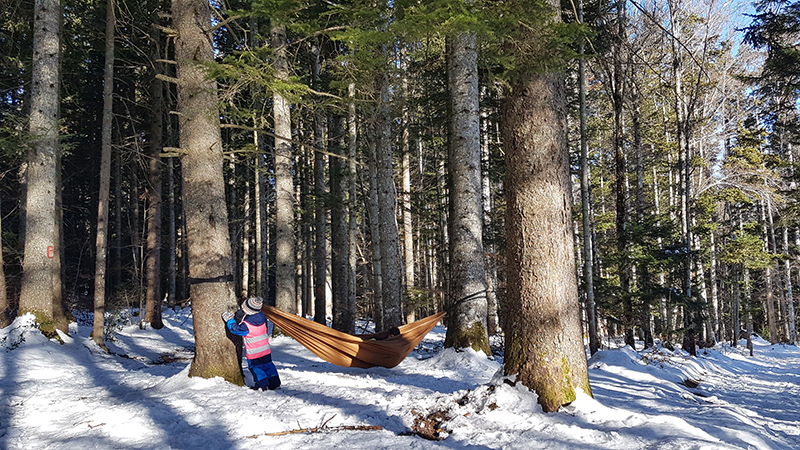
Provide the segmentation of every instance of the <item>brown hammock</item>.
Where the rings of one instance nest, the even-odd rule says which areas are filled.
[[[284,332],[299,342],[317,356],[333,364],[343,367],[368,368],[378,366],[389,368],[395,367],[413,350],[444,316],[445,311],[391,330],[373,334],[353,335],[338,331],[313,321],[294,315],[273,307],[265,305],[262,310],[273,323]]]

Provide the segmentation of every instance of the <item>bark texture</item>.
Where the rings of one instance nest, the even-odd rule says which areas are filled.
[[[355,332],[355,303],[350,303],[349,288],[349,217],[347,209],[347,199],[348,185],[345,160],[340,157],[331,157],[330,168],[331,232],[331,278],[333,313],[332,325],[334,329],[352,334]],[[344,117],[339,115],[330,115],[328,124],[329,150],[332,154],[344,156],[344,138],[345,128]]]
[[[464,33],[450,39],[448,58],[448,84],[450,91],[450,113],[449,159],[450,189],[450,260],[448,328],[445,343],[446,347],[464,348],[470,347],[491,356],[486,327],[487,319],[487,288],[482,235],[483,225],[479,112],[478,76],[476,37],[475,33]]]
[[[506,227],[508,264],[505,367],[505,374],[517,374],[517,380],[535,391],[544,410],[553,411],[575,399],[577,387],[590,393],[580,322],[571,213],[571,187],[565,126],[566,115],[565,92],[561,74],[530,75],[512,86],[512,92],[503,102],[503,134],[506,156],[506,179],[507,213]]]
[[[178,33],[175,46],[178,80],[178,105],[180,121],[180,144],[183,150],[184,204],[186,220],[190,283],[196,350],[189,375],[207,378],[219,376],[233,383],[243,385],[243,379],[235,345],[227,336],[221,317],[222,312],[236,310],[237,304],[232,285],[230,251],[223,171],[223,160],[216,88],[216,83],[208,78],[203,63],[213,62],[213,52],[209,35],[211,13],[208,2],[201,0],[174,0],[172,4],[173,24]]]
[[[104,78],[101,143],[101,158],[96,241],[96,257],[94,303],[94,312],[92,338],[99,346],[104,347],[104,323],[106,284],[108,217],[112,140],[114,74],[114,56],[115,4],[113,0],[108,0],[107,5]]]
[[[161,316],[162,289],[161,282],[161,267],[162,193],[162,162],[160,156],[163,146],[163,118],[164,110],[162,82],[153,75],[150,84],[151,90],[151,107],[148,149],[149,155],[148,166],[149,184],[146,190],[146,197],[148,201],[146,248],[145,262],[147,286],[146,297],[145,322],[150,324],[154,329],[164,328]],[[151,43],[151,55],[155,61],[160,55],[158,39]],[[156,63],[158,68],[162,63]]]
[[[389,108],[389,89],[388,74],[383,72],[378,75],[376,79],[379,97],[376,121],[376,153],[378,220],[380,233],[381,257],[381,271],[383,318],[383,326],[387,329],[403,325],[403,313],[401,291],[401,269],[399,249],[399,236],[396,211],[397,192],[394,180],[394,162],[391,138],[391,118]]]
[[[289,104],[283,95],[276,91],[273,95],[273,113],[275,136],[275,174],[276,210],[276,307],[288,312],[297,313],[295,276],[296,275],[295,260],[294,212],[295,204],[294,188],[292,175],[291,116]],[[288,80],[288,62],[285,48],[286,32],[284,27],[273,22],[271,26],[271,42],[274,58],[273,66],[277,77],[282,80]]]
[[[58,319],[63,316],[61,278],[60,215],[58,209],[60,152],[58,138],[59,118],[60,48],[61,34],[60,30],[61,6],[58,0],[36,0],[34,6],[34,24],[30,124],[32,147],[28,156],[27,173],[26,222],[22,281],[19,304],[19,314],[34,313],[41,329],[47,335],[54,335],[56,329],[66,332],[68,323]]]

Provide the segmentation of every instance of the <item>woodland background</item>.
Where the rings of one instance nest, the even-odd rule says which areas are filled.
[[[509,248],[516,248],[507,231],[519,217],[507,207],[515,171],[537,170],[538,166],[509,164],[512,132],[548,122],[524,116],[511,102],[527,79],[547,79],[556,88],[551,110],[564,122],[572,205],[568,221],[574,273],[563,278],[577,289],[583,335],[593,353],[611,339],[683,345],[687,349],[756,332],[771,341],[794,343],[797,334],[792,285],[799,281],[794,147],[797,137],[799,4],[784,1],[748,3],[682,0],[659,2],[625,0],[551,4],[512,1],[346,2],[309,1],[197,2],[63,0],[55,17],[61,31],[57,65],[57,139],[53,145],[56,246],[29,254],[25,235],[32,233],[30,177],[41,136],[32,130],[38,81],[33,19],[47,1],[2,0],[0,11],[0,197],[2,236],[0,305],[6,322],[25,307],[25,260],[36,257],[59,261],[55,282],[43,283],[64,310],[97,308],[98,296],[105,302],[100,318],[122,308],[138,308],[146,326],[160,327],[160,307],[198,301],[192,290],[224,280],[238,299],[258,294],[279,307],[323,321],[329,313],[335,328],[354,333],[355,317],[372,317],[376,328],[388,328],[439,310],[457,308],[462,333],[448,344],[489,349],[484,335],[505,331],[518,299],[509,297]],[[189,185],[198,182],[182,141],[188,109],[178,107],[188,68],[200,69],[197,93],[211,93],[219,118],[223,182],[197,194]],[[224,222],[212,211],[210,228],[223,223],[230,248],[225,272],[200,270],[191,262],[192,216],[202,199],[223,210]],[[189,39],[182,8],[206,11],[208,59],[181,71],[181,43]],[[461,115],[459,79],[475,77],[476,120]],[[481,201],[464,220],[458,197],[466,191]],[[475,142],[478,153],[457,153],[459,138]],[[465,229],[471,233],[472,249],[458,247]],[[476,270],[482,287],[469,292]],[[544,227],[525,236],[556,233]],[[191,117],[214,118],[200,109]],[[95,334],[114,323],[107,317]]]

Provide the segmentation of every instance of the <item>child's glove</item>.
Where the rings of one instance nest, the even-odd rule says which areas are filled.
[[[230,320],[234,318],[234,314],[228,311],[226,311],[222,313],[222,317],[223,321],[227,323]]]
[[[238,309],[240,310],[237,310],[233,317],[235,320],[237,324],[242,324],[243,321],[246,316],[246,314],[242,309]]]

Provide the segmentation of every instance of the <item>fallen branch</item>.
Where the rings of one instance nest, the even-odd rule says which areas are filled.
[[[384,429],[380,426],[376,426],[364,425],[362,426],[347,426],[327,427],[325,426],[309,428],[303,428],[278,432],[247,436],[247,438],[257,438],[261,436],[275,436],[295,434],[324,432],[335,431],[374,431]]]

